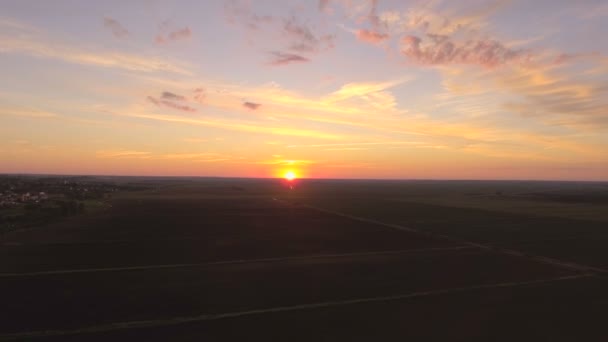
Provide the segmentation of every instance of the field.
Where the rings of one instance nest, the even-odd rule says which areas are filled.
[[[103,208],[47,226],[7,233],[0,242],[0,340],[81,341],[130,340],[161,341],[230,341],[253,340],[326,341],[412,340],[417,341],[607,341],[608,277],[608,183],[417,181],[360,181],[298,180],[292,190],[279,180],[221,179],[142,179],[137,182],[150,190],[118,193]]]

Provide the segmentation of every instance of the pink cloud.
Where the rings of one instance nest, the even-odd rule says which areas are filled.
[[[413,35],[404,36],[401,40],[401,53],[415,62],[426,65],[465,64],[477,65],[487,67],[495,67],[506,64],[511,62],[524,61],[530,58],[530,53],[522,50],[513,50],[507,47],[495,40],[488,39],[468,40],[463,43],[452,42],[449,36],[427,34],[429,39],[423,42],[421,38]]]
[[[244,101],[243,106],[251,110],[257,110],[260,106],[261,108],[261,104],[257,103],[249,102],[245,102]]]
[[[309,62],[309,59],[300,55],[276,51],[271,53],[272,55],[272,59],[269,64],[277,66],[286,65],[292,63],[296,63]]]
[[[364,29],[361,29],[356,32],[356,37],[361,41],[374,44],[379,43],[389,38],[389,35],[374,31],[372,31]]]
[[[127,29],[122,26],[117,20],[108,17],[104,17],[104,26],[109,29],[110,29],[113,35],[118,38],[122,38],[128,36],[129,33]]]

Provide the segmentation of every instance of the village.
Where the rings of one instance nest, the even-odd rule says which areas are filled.
[[[21,204],[28,203],[37,203],[48,200],[48,196],[45,192],[33,193],[27,192],[22,194],[16,193],[9,190],[5,193],[0,193],[0,208],[5,208],[16,207]]]
[[[121,186],[108,182],[104,182],[94,178],[65,176],[61,177],[46,176],[48,177],[5,175],[0,177],[0,233],[24,227],[39,225],[55,221],[62,217],[72,216],[86,212],[100,209],[109,206],[108,200],[114,192],[118,191]]]

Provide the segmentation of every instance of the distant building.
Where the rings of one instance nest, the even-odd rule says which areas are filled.
[[[21,200],[22,202],[26,202],[29,201],[31,196],[29,192],[26,193],[21,195]]]

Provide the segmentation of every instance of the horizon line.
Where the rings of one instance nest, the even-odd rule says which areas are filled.
[[[367,181],[469,181],[492,182],[562,182],[585,183],[608,183],[608,178],[604,180],[589,180],[567,179],[532,179],[528,178],[516,179],[490,179],[468,178],[377,178],[343,178],[321,177],[298,177],[297,180],[334,180]],[[0,172],[0,176],[48,176],[79,177],[122,177],[145,178],[203,178],[226,179],[245,179],[276,180],[285,179],[282,177],[223,176],[180,175],[137,175],[115,174],[71,174],[49,173],[30,173],[26,172],[20,173],[12,173]]]

